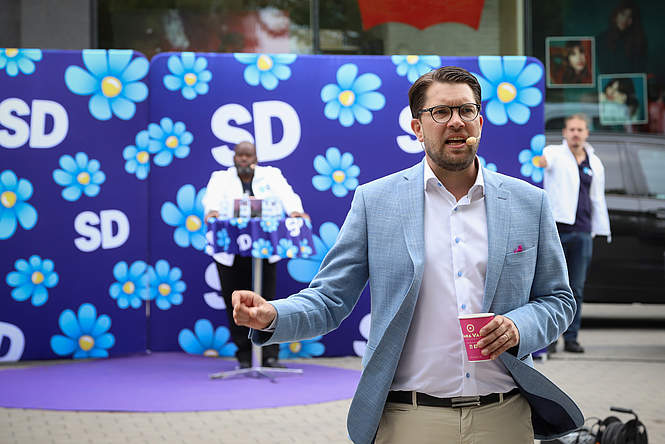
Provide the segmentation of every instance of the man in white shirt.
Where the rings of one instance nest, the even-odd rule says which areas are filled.
[[[258,166],[255,146],[249,142],[241,142],[234,147],[234,168],[212,172],[203,201],[206,221],[211,217],[222,217],[229,218],[233,216],[234,201],[241,198],[244,193],[259,199],[270,197],[275,198],[289,217],[308,217],[303,211],[301,200],[277,168]],[[248,337],[248,328],[235,324],[232,314],[232,294],[235,289],[251,288],[252,265],[250,257],[235,257],[231,254],[219,253],[213,256],[218,270],[221,286],[221,292],[226,304],[229,326],[232,339],[238,347],[236,355],[240,368],[249,368],[251,364],[251,343]],[[276,262],[280,256],[275,256],[267,260],[263,259],[263,294],[270,300],[274,299],[276,283]],[[283,367],[278,361],[279,345],[266,346],[263,350],[262,357],[264,367]]]
[[[602,162],[595,154],[592,146],[586,142],[589,135],[587,117],[583,114],[575,114],[566,118],[563,133],[564,139],[562,145],[552,145],[545,147],[539,165],[545,168],[543,186],[549,197],[566,259],[570,284],[577,304],[577,311],[572,323],[564,333],[564,350],[573,353],[583,353],[584,349],[578,341],[578,333],[580,329],[584,287],[589,265],[592,257],[593,237],[597,235],[610,236],[610,226],[604,191],[604,168]],[[547,348],[550,353],[556,352],[556,341]]]
[[[343,228],[309,287],[290,297],[269,303],[256,293],[241,290],[232,294],[236,322],[253,328],[252,339],[257,343],[283,342],[320,335],[335,329],[352,310],[368,280],[371,290],[371,325],[360,381],[350,408],[347,424],[350,438],[355,444],[412,442],[417,443],[533,444],[534,438],[558,436],[581,425],[584,417],[572,400],[534,368],[531,353],[544,347],[566,329],[575,311],[573,296],[567,283],[564,258],[544,191],[527,183],[481,168],[476,154],[483,123],[480,113],[481,91],[476,77],[460,67],[443,67],[419,77],[409,91],[412,127],[425,149],[425,158],[413,167],[358,187]],[[480,330],[482,354],[491,359],[481,362],[468,361],[457,315],[493,311],[496,317]]]

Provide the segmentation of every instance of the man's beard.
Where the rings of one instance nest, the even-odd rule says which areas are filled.
[[[237,171],[238,175],[245,176],[247,176],[252,175],[254,170],[250,167],[252,166],[236,166]]]
[[[461,158],[457,157],[454,158],[446,153],[445,146],[442,146],[440,151],[431,150],[428,146],[427,141],[425,141],[425,150],[428,156],[436,165],[445,170],[450,171],[461,171],[467,169],[474,161],[477,148],[473,146],[467,146],[469,155]]]

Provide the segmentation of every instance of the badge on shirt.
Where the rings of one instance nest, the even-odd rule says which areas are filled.
[[[588,175],[591,176],[593,176],[593,172],[590,168],[585,166],[583,169],[583,172]]]

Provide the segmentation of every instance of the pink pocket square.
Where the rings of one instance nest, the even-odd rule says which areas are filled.
[[[512,252],[514,253],[518,253],[523,251],[523,249],[522,245],[518,245],[518,247]]]

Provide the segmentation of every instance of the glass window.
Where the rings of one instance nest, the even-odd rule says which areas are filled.
[[[619,150],[616,145],[609,145],[593,144],[596,149],[595,152],[601,160],[605,169],[605,191],[609,194],[627,194],[622,168],[622,164]]]
[[[665,146],[661,149],[641,147],[637,151],[637,155],[644,175],[649,195],[658,199],[665,199]]]

